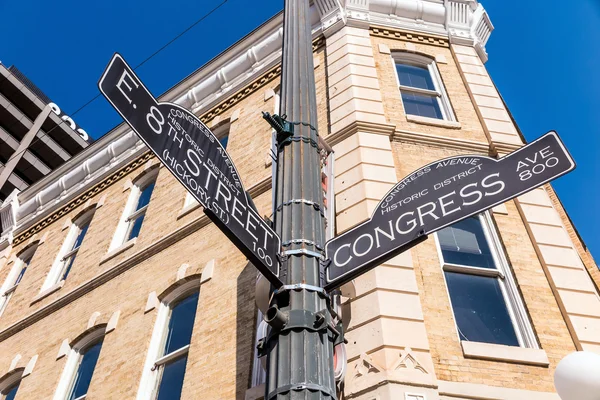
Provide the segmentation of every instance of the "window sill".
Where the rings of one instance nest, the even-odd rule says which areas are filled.
[[[100,260],[99,264],[102,264],[106,262],[124,252],[134,246],[137,240],[137,237],[126,242],[120,246],[110,251]]]
[[[46,289],[42,291],[35,297],[34,298],[30,304],[31,305],[32,305],[40,301],[53,293],[54,293],[59,290],[64,286],[65,282],[65,280],[61,280],[61,281]]]
[[[458,122],[438,119],[413,115],[406,114],[407,121],[426,125],[442,127],[452,129],[461,129],[461,124]]]
[[[477,342],[461,341],[461,344],[465,358],[470,358],[494,361],[501,361],[515,363],[546,367],[550,365],[545,351],[541,349],[526,348]]]
[[[183,208],[183,210],[178,214],[176,218],[179,219],[180,219],[189,214],[197,209],[201,207],[200,203],[193,203]]]
[[[255,386],[246,390],[245,396],[245,400],[262,400],[264,399],[265,389],[265,384],[260,384],[262,385]]]

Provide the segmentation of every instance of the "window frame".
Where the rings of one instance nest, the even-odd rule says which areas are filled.
[[[105,326],[100,326],[90,332],[82,338],[72,345],[67,357],[67,360],[54,395],[53,400],[67,400],[71,393],[82,360],[87,350],[101,341],[105,340],[106,331]],[[87,392],[86,394],[73,400],[84,400],[87,396]],[[98,360],[99,361],[102,350],[101,348]],[[97,367],[98,364],[95,365],[94,372]]]
[[[405,115],[420,118],[425,118],[435,121],[444,121],[457,122],[456,117],[448,96],[440,73],[435,60],[431,57],[420,54],[404,52],[394,51],[391,55],[396,82],[400,92],[400,97]],[[436,98],[442,115],[441,119],[411,114],[407,113],[402,96],[403,91],[409,93],[431,96]],[[409,65],[423,68],[424,66],[428,70],[435,89],[431,90],[401,85],[396,66],[399,64]]]
[[[130,189],[130,193],[127,200],[120,219],[109,248],[109,253],[114,250],[119,248],[136,239],[139,235],[134,238],[130,239],[129,238],[135,219],[143,215],[145,216],[152,200],[158,177],[158,165],[146,171],[139,176],[133,181]],[[152,183],[156,184],[155,185],[148,204],[136,211],[137,203],[144,189]],[[140,228],[140,233],[143,226],[143,222]]]
[[[3,377],[1,382],[0,380],[0,399],[4,400],[10,390],[12,390],[15,386],[19,386],[22,384],[25,373],[25,368],[17,368],[17,369],[10,371],[5,375]],[[18,388],[17,393],[18,395]]]
[[[41,293],[66,280],[64,274],[70,260],[78,254],[84,241],[84,239],[78,247],[73,248],[80,234],[85,226],[89,227],[96,211],[96,206],[84,211],[71,222],[68,232],[55,260],[41,288]],[[69,270],[70,272],[74,266],[72,264]]]
[[[434,236],[436,247],[446,288],[446,293],[453,315],[457,337],[462,342],[451,298],[447,280],[444,272],[453,272],[497,279],[505,302],[506,307],[519,343],[519,347],[536,349],[540,348],[522,299],[501,242],[499,233],[489,211],[473,216],[478,218],[491,253],[496,269],[469,266],[449,263],[445,263],[437,231]],[[494,346],[494,343],[487,343]]]
[[[14,264],[10,270],[0,289],[0,317],[4,313],[14,293],[21,282],[24,275],[20,275],[22,271],[28,268],[32,260],[39,245],[39,243],[29,246],[18,253],[14,262]]]
[[[169,330],[169,324],[173,307],[186,298],[198,292],[198,299],[197,310],[199,309],[200,303],[201,282],[200,278],[198,278],[182,284],[163,297],[159,305],[143,371],[137,395],[135,400],[154,400],[158,394],[162,377],[162,372],[160,367],[189,353],[191,347],[191,343],[167,354],[163,354],[165,343]],[[194,325],[199,320],[195,319]]]

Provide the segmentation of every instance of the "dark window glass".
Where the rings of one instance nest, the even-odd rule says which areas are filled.
[[[154,180],[153,182],[148,185],[142,189],[139,197],[137,205],[135,210],[137,211],[138,210],[149,204],[150,200],[155,184]]]
[[[399,79],[401,85],[423,89],[432,90],[436,90],[428,68],[402,64],[397,64],[396,66]]]
[[[228,141],[228,135],[226,135],[219,140],[224,149],[228,148],[227,147]]]
[[[73,387],[69,400],[72,400],[87,394],[94,371],[96,365],[99,357],[102,345],[102,340],[87,349],[81,358],[75,379]]]
[[[199,291],[184,299],[173,307],[172,310],[168,328],[168,333],[163,354],[166,355],[185,346],[190,344],[199,295]]]
[[[27,268],[30,264],[31,260],[33,256],[33,252],[30,256],[23,260],[22,259],[23,264],[22,268],[15,282],[15,285],[19,284],[23,277],[27,269]]]
[[[76,254],[74,254],[66,260],[65,261],[65,266],[64,272],[61,278],[61,280],[66,280],[66,279],[68,276],[76,258]]]
[[[479,276],[449,272],[445,273],[453,309],[461,340],[516,346],[520,346],[501,291],[497,278]]]
[[[77,248],[80,247],[88,230],[91,221],[87,221],[85,224],[79,227],[80,231],[76,239],[72,248],[72,250]]]
[[[130,232],[128,238],[128,240],[130,240],[137,237],[138,236],[142,226],[144,218],[145,218],[145,213],[136,218],[136,219],[130,222],[131,226]]]
[[[5,393],[6,395],[6,397],[4,397],[4,400],[14,400],[18,390],[20,384],[20,380],[17,384],[12,387]]]
[[[495,269],[496,267],[480,221],[478,217],[470,217],[438,232],[438,237],[444,260],[447,263],[478,267]]]
[[[158,392],[157,400],[178,400],[181,396],[187,361],[187,354],[163,366],[162,376],[160,385]]]
[[[402,92],[402,98],[406,114],[414,115],[438,119],[443,119],[443,118],[437,97],[412,93]]]

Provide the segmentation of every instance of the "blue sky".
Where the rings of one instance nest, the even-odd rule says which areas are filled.
[[[549,130],[557,130],[578,163],[578,170],[553,182],[558,194],[587,245],[600,258],[599,212],[600,182],[600,139],[598,95],[600,91],[600,4],[597,0],[559,1],[535,0],[482,0],[495,27],[487,47],[490,56],[487,67],[526,138],[531,141]],[[168,2],[152,0],[104,0],[100,2],[67,0],[34,3],[12,0],[0,0],[0,14],[4,17],[0,26],[0,60],[6,65],[16,65],[69,115],[98,94],[96,83],[112,54],[118,50],[133,66],[138,64],[224,0],[175,0]],[[279,11],[284,0],[263,0],[256,2],[229,0],[216,12],[142,66],[136,71],[155,95],[162,93]],[[72,118],[96,139],[122,121],[104,99],[100,97]]]

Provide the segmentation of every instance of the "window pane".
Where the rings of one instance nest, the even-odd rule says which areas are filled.
[[[180,400],[185,373],[187,360],[187,355],[186,355],[170,363],[164,364],[163,369],[162,376],[158,392],[157,400]]]
[[[450,272],[445,272],[447,282],[453,309],[461,340],[499,344],[514,346],[520,346],[497,278],[486,277]]]
[[[401,92],[406,114],[414,115],[439,119],[443,119],[443,118],[437,97],[411,93]]]
[[[396,67],[399,79],[401,85],[431,90],[436,90],[434,85],[428,68],[402,64],[397,64]]]
[[[24,264],[24,265],[21,270],[15,282],[15,285],[19,284],[23,277],[27,269],[27,265],[29,264]]]
[[[136,218],[135,220],[131,221],[130,222],[130,226],[131,226],[128,238],[128,240],[138,237],[145,217],[145,213]]]
[[[68,276],[76,258],[76,254],[74,254],[66,260],[65,261],[64,270],[61,280],[66,280],[66,279]]]
[[[438,232],[438,237],[444,260],[447,263],[478,267],[495,269],[496,267],[479,218],[477,217],[470,217]]]
[[[168,334],[163,355],[166,355],[185,346],[190,344],[199,295],[199,291],[184,299],[172,308],[168,329]]]
[[[20,380],[18,383],[5,393],[6,394],[6,398],[5,396],[4,400],[14,400],[18,390],[20,384]]]
[[[136,211],[149,204],[153,189],[154,189],[155,183],[154,181],[148,185],[144,188],[141,191],[136,208]]]
[[[80,231],[77,237],[71,250],[80,247],[88,230],[90,222],[91,221],[87,221],[84,225],[80,227]]]
[[[228,140],[228,135],[225,136],[220,139],[219,140],[221,144],[225,149],[227,148]]]
[[[102,345],[102,341],[87,349],[83,355],[80,362],[71,395],[70,394],[69,400],[75,399],[87,393],[100,352]]]

